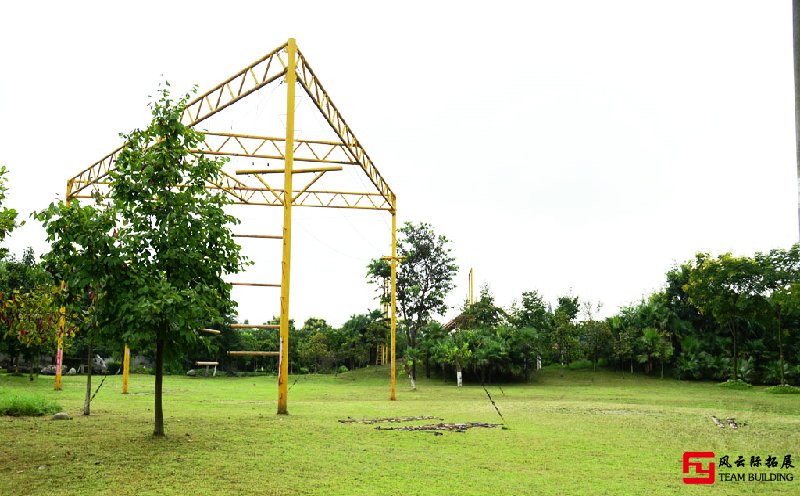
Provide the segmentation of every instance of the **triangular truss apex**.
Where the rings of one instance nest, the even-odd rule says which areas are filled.
[[[325,171],[318,172],[304,187],[293,191],[291,195],[293,205],[395,211],[395,196],[329,96],[302,53],[298,49],[296,57],[296,81],[309,97],[337,137],[338,141],[294,138],[294,162],[330,163],[348,166],[357,165],[367,176],[376,190],[371,192],[315,190],[310,187],[321,178]],[[288,43],[284,43],[188,103],[182,119],[185,124],[194,126],[276,81],[284,81],[289,65]],[[192,152],[220,156],[283,160],[286,152],[286,137],[274,137],[228,132],[204,132],[205,138],[200,147]],[[208,185],[209,189],[220,189],[229,194],[236,204],[283,206],[285,191],[269,186],[265,177],[258,175],[240,179],[226,172],[218,183]],[[69,180],[69,198],[88,198],[96,195],[107,196],[109,184],[105,177],[115,165],[121,146]]]

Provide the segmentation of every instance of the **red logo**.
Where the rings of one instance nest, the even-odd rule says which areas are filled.
[[[708,468],[704,468],[702,461],[691,461],[692,459],[705,458],[709,458],[715,460],[715,452],[684,452],[683,459],[682,470],[684,474],[690,474],[690,468],[694,468],[694,473],[695,477],[684,477],[682,481],[686,484],[713,484],[715,481],[715,465],[714,461],[708,462]]]

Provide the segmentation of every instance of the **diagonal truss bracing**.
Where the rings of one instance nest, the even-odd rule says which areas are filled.
[[[357,165],[366,175],[377,191],[368,193],[361,193],[299,190],[293,195],[296,206],[332,206],[342,208],[361,208],[391,210],[394,206],[394,194],[342,116],[301,52],[297,51],[296,79],[325,119],[340,141],[305,139],[294,139],[294,160],[302,162]],[[285,77],[288,69],[287,44],[284,44],[246,67],[213,88],[197,97],[188,104],[183,115],[183,122],[193,126],[243,99],[271,83]],[[193,152],[221,156],[284,160],[285,138],[218,132],[206,132],[202,146]],[[85,198],[95,194],[105,195],[103,180],[114,166],[121,146],[82,171],[71,179],[73,198]],[[231,194],[234,203],[244,203],[277,205],[275,196],[255,194],[264,192],[255,185],[226,176],[217,184],[210,184],[209,188],[218,188]],[[257,203],[250,201],[256,198],[263,200]],[[383,200],[375,200],[376,193]],[[262,189],[272,192],[269,186]]]

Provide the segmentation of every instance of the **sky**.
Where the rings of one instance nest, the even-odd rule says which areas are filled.
[[[567,293],[602,305],[601,315],[609,315],[662,287],[666,270],[699,252],[746,254],[791,245],[798,237],[791,19],[790,0],[538,1],[522,2],[125,2],[4,2],[0,10],[0,162],[10,170],[8,204],[28,220],[6,243],[16,254],[31,245],[38,255],[48,250],[43,229],[28,215],[63,197],[67,180],[121,144],[119,134],[148,124],[150,99],[164,79],[178,92],[210,88],[293,36],[353,131],[398,197],[398,222],[427,222],[448,238],[460,269],[445,318],[454,317],[466,297],[468,270],[474,267],[477,285],[488,284],[498,304],[507,307],[525,291],[537,290],[550,302]],[[369,259],[390,253],[390,215],[384,212],[295,208],[290,315],[299,322],[316,315],[338,326],[350,316],[379,306],[364,277]],[[281,88],[264,93],[251,109],[236,110],[213,124],[266,135],[285,123]],[[231,281],[278,282],[280,277],[280,247],[265,241],[249,241],[242,246],[255,265]],[[263,321],[280,312],[277,289],[234,288],[241,320]],[[276,233],[281,229],[279,208],[235,207],[249,232]],[[298,96],[298,107],[309,120],[298,124],[297,138],[318,138],[329,132]],[[355,185],[368,183],[352,169],[341,176]]]

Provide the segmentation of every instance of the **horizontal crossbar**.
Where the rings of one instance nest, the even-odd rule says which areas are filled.
[[[219,363],[215,361],[213,362],[197,361],[196,363],[195,361],[195,365],[200,366],[217,366],[220,364]]]
[[[275,287],[280,288],[281,286],[280,284],[266,283],[252,283],[236,282],[232,282],[234,283],[230,283],[234,286],[247,286],[268,287]]]
[[[330,167],[300,168],[291,170],[293,174],[306,173],[312,173],[334,171],[340,171],[344,168],[340,166],[334,166]],[[246,169],[236,170],[236,175],[268,174],[273,173],[284,173],[286,169],[280,168],[282,169]]]
[[[199,333],[200,332],[211,334],[218,335],[222,332],[221,331],[214,329],[199,329]]]
[[[231,324],[230,327],[232,329],[279,329],[280,327],[279,325],[275,324],[258,325],[254,324]]]
[[[267,356],[276,357],[280,355],[280,353],[276,351],[227,351],[228,356]]]
[[[283,236],[279,235],[268,235],[248,234],[234,234],[234,237],[252,238],[267,239],[283,239]]]

